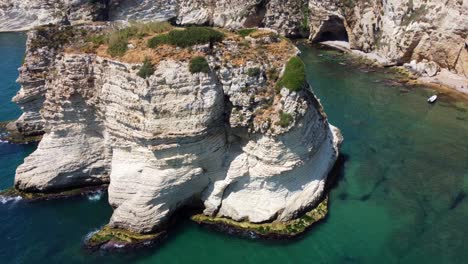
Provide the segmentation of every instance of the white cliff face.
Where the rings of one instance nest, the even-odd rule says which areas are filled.
[[[262,121],[255,117],[263,103],[261,95],[270,87],[265,72],[273,66],[282,65],[298,51],[285,40],[285,50],[279,54],[250,55],[252,59],[241,65],[224,60],[225,54],[239,54],[244,46],[230,39],[217,45],[206,55],[211,67],[210,73],[190,73],[188,62],[165,58],[155,65],[155,73],[147,79],[136,76],[140,65],[117,61],[92,54],[60,53],[51,62],[48,82],[43,86],[45,99],[40,111],[46,133],[37,150],[18,168],[15,184],[19,190],[34,192],[46,192],[109,183],[109,201],[114,210],[109,226],[143,233],[157,231],[179,207],[200,199],[205,205],[205,214],[255,222],[287,221],[295,218],[304,211],[316,205],[323,194],[327,176],[337,158],[342,139],[338,129],[329,124],[320,104],[310,91],[291,92],[284,87],[271,106],[273,113],[280,111],[290,114],[293,119],[287,128],[275,124],[277,118],[272,114],[272,120]],[[280,45],[280,38],[272,38],[268,32],[267,37],[256,39],[266,45]],[[248,76],[247,71],[255,66],[261,70],[259,76]],[[208,47],[194,47],[194,52],[200,52]],[[25,93],[34,88],[24,86]],[[241,113],[231,118],[234,112]]]
[[[96,118],[94,106],[96,102],[96,93],[93,81],[93,70],[91,66],[91,59],[87,57],[72,57],[66,56],[57,62],[55,70],[55,75],[63,78],[56,78],[45,86],[46,98],[41,111],[41,115],[45,121],[45,129],[46,133],[39,145],[37,150],[26,159],[24,164],[18,167],[15,182],[16,188],[27,191],[39,191],[43,192],[68,189],[102,184],[109,182],[109,169],[110,153],[102,127],[102,122]]]
[[[89,0],[0,0],[0,32],[5,31],[17,31],[28,30],[42,25],[62,23],[68,21],[78,23],[106,19],[107,15],[104,14],[106,9],[105,0],[87,1]]]
[[[146,81],[136,76],[135,72],[125,73],[129,66],[109,63],[104,72],[104,81],[102,87],[103,112],[112,142],[113,150],[111,181],[109,192],[109,200],[112,206],[116,208],[111,221],[112,226],[147,232],[162,223],[180,206],[201,193],[215,175],[222,173],[222,166],[225,153],[226,139],[223,120],[224,108],[223,93],[212,74],[191,74],[187,63],[171,61],[163,61],[158,66],[154,75]]]
[[[152,0],[110,0],[107,7],[108,13],[108,19],[112,21],[124,20],[125,21],[164,21],[172,19],[177,16],[177,0],[160,0],[156,1]]]

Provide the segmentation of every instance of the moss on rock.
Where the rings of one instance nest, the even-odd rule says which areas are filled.
[[[299,57],[295,56],[290,59],[286,65],[285,71],[282,77],[278,83],[279,87],[287,87],[290,91],[297,92],[303,89],[306,83],[305,66],[304,62]]]
[[[191,217],[192,220],[199,224],[213,227],[221,230],[243,234],[244,233],[252,237],[252,233],[257,236],[267,238],[291,238],[300,235],[314,224],[325,218],[328,212],[328,196],[316,207],[299,218],[285,222],[278,222],[257,224],[244,221],[245,222],[239,222],[223,217],[213,217],[202,214],[198,214]]]
[[[156,241],[157,242],[164,238],[166,233],[163,231],[158,233],[150,234],[141,234],[137,233],[127,230],[115,228],[108,226],[104,226],[101,230],[91,235],[85,242],[86,248],[91,249],[106,249],[108,250],[113,249],[136,248],[154,245]]]
[[[50,200],[83,196],[105,191],[109,187],[105,183],[104,185],[92,186],[77,188],[71,190],[52,192],[48,193],[34,192],[27,192],[19,190],[14,187],[0,191],[0,196],[13,198],[16,197],[20,197],[28,201],[37,201]]]

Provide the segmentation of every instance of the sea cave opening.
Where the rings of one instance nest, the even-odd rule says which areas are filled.
[[[317,33],[313,39],[313,42],[319,43],[317,42],[332,41],[344,41],[348,42],[349,40],[345,25],[343,19],[337,16],[331,16],[329,19],[324,22],[320,28],[319,32]]]

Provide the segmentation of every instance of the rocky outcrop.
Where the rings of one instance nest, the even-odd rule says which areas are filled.
[[[160,57],[153,53],[154,73],[146,79],[137,76],[140,65],[98,54],[77,52],[69,48],[57,48],[55,56],[50,61],[44,75],[50,77],[40,85],[43,101],[39,112],[42,119],[45,134],[37,149],[17,170],[15,185],[19,191],[45,193],[109,183],[109,201],[114,209],[108,228],[139,233],[152,233],[160,229],[177,209],[195,200],[203,202],[205,215],[255,223],[292,221],[321,202],[327,177],[337,157],[342,139],[339,130],[329,124],[320,104],[308,88],[298,91],[274,86],[278,77],[270,73],[283,69],[289,59],[299,52],[289,41],[280,38],[273,30],[263,30],[244,38],[229,32],[225,40],[212,46],[202,45],[184,49],[166,46],[159,50],[167,55]],[[208,73],[191,73],[188,60],[179,57],[181,53],[188,58],[201,55],[207,58],[210,68]],[[29,45],[41,36],[31,33]],[[69,27],[51,28],[66,33]],[[24,93],[29,93],[31,87],[23,87]],[[36,52],[29,48],[29,57]],[[135,42],[135,50],[142,48]]]

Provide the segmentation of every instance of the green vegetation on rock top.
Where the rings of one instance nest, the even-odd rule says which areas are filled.
[[[154,71],[154,67],[149,58],[145,58],[145,59],[142,66],[138,72],[137,75],[140,77],[145,79],[152,75],[153,75]]]
[[[284,87],[288,88],[291,91],[297,92],[303,89],[305,84],[306,78],[305,71],[305,67],[304,63],[299,57],[295,56],[290,59],[287,63],[285,71],[282,77],[278,83],[279,88]]]
[[[191,59],[189,69],[192,74],[197,73],[209,73],[210,69],[209,65],[207,61],[204,57],[199,56]]]
[[[247,29],[242,29],[238,31],[238,34],[243,37],[249,36],[252,33],[258,30],[254,28],[245,28]]]
[[[152,48],[156,48],[158,45],[165,44],[171,45],[184,48],[196,45],[219,42],[223,40],[224,34],[221,32],[208,27],[190,27],[183,30],[177,29],[173,30],[166,34],[160,35],[153,38],[148,41],[148,47]]]
[[[290,125],[293,121],[293,116],[291,114],[281,111],[280,114],[280,119],[277,123],[277,125],[282,126],[280,127],[286,128],[290,126]]]

